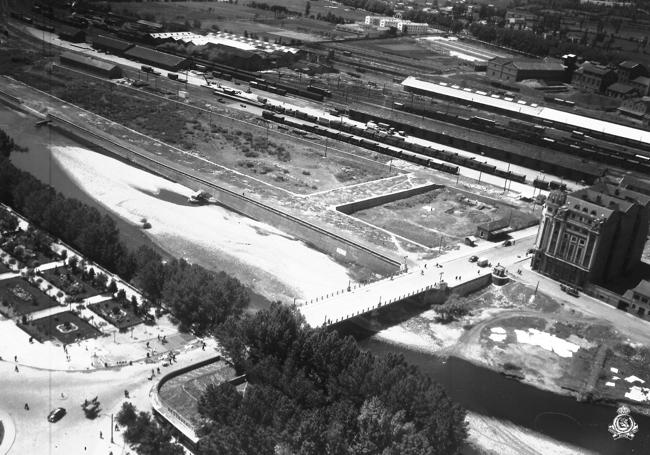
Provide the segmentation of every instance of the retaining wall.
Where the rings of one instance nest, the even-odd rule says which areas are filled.
[[[389,257],[325,229],[218,185],[207,181],[178,168],[172,162],[166,163],[161,159],[152,159],[131,145],[124,144],[112,139],[51,114],[47,117],[52,121],[51,126],[61,133],[91,148],[126,161],[193,189],[207,191],[220,204],[251,218],[269,224],[302,240],[314,248],[343,261],[357,263],[377,273],[390,274],[400,269],[400,262],[396,259]]]
[[[443,188],[445,185],[435,184],[429,184],[423,186],[395,192],[388,194],[373,197],[341,205],[336,207],[337,210],[348,215],[350,215],[358,211],[374,207],[402,199],[421,194],[438,189]]]
[[[455,286],[448,288],[453,292],[451,293],[456,293],[462,296],[472,293],[485,287],[491,283],[492,275],[491,273],[485,273],[484,275],[478,276],[474,279]]]

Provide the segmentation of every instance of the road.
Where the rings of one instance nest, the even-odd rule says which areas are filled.
[[[56,371],[20,366],[16,373],[13,362],[0,361],[0,376],[2,383],[0,390],[0,415],[10,428],[15,428],[15,438],[8,454],[85,454],[106,455],[110,452],[116,455],[132,452],[124,443],[120,431],[114,433],[114,442],[111,444],[111,415],[116,415],[124,401],[131,401],[139,410],[150,411],[149,390],[161,376],[156,375],[153,382],[147,380],[152,368],[159,364],[139,363],[119,369],[74,372]],[[178,365],[196,363],[215,354],[213,349],[204,350],[197,349],[180,353],[177,358]],[[84,399],[90,400],[97,396],[101,405],[100,415],[93,421],[85,417],[81,408]],[[59,421],[51,424],[47,420],[48,412],[57,407],[64,407],[68,413]],[[129,390],[129,400],[125,399],[123,390]],[[29,410],[24,409],[27,402]],[[162,374],[166,368],[161,368]]]
[[[347,284],[343,282],[341,288],[323,296],[299,303],[300,311],[310,325],[314,327],[320,326],[349,318],[395,300],[399,300],[414,293],[419,293],[428,288],[439,286],[441,281],[445,281],[451,288],[472,280],[478,277],[492,272],[492,267],[480,267],[468,260],[473,255],[487,258],[493,266],[499,264],[507,268],[525,260],[527,250],[533,247],[537,230],[537,226],[514,233],[511,237],[516,241],[514,245],[507,247],[500,243],[482,242],[476,247],[461,246],[458,250],[448,253],[433,260],[408,265],[410,271],[366,285],[350,284],[350,292]]]

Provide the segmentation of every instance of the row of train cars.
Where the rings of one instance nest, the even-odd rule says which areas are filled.
[[[542,125],[514,120],[509,120],[507,125],[498,123],[493,120],[475,116],[471,117],[456,115],[419,104],[406,102],[393,102],[394,109],[466,127],[487,133],[536,145],[583,158],[628,169],[646,172],[650,172],[650,159],[644,155],[631,150],[626,150],[617,145],[609,147],[602,143],[596,143],[591,139],[600,139],[609,140],[609,137],[598,137],[597,132],[585,131],[575,128],[570,131],[570,137],[549,137],[546,131],[547,127],[558,128],[554,122],[542,119]]]
[[[262,111],[262,118],[279,123],[298,130],[304,130],[344,142],[350,143],[397,158],[455,175],[459,173],[459,166],[465,167],[501,177],[505,179],[521,183],[526,183],[526,176],[498,168],[494,165],[478,161],[474,157],[470,157],[405,141],[404,136],[389,133],[389,125],[382,124],[377,127],[361,127],[345,122],[341,119],[337,121],[324,117],[318,117],[299,110],[287,109],[283,106],[267,105],[267,110]],[[312,122],[308,124],[297,121],[292,117]],[[407,150],[398,150],[388,145]],[[435,161],[430,158],[444,162]]]

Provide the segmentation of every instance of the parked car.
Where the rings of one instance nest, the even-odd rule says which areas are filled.
[[[562,283],[560,287],[563,292],[565,292],[574,297],[579,297],[579,291],[574,287],[563,284]]]
[[[62,418],[66,415],[66,409],[61,407],[58,407],[50,412],[47,418],[49,422],[53,423],[56,422]]]
[[[506,240],[501,244],[505,247],[512,246],[514,243],[514,241],[510,240]]]
[[[472,263],[478,261],[478,256],[474,255],[473,255],[469,257],[468,261]]]

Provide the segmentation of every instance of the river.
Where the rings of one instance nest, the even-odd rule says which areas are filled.
[[[402,346],[393,345],[375,338],[372,333],[348,322],[340,331],[354,335],[362,348],[377,354],[396,352],[403,354],[406,359],[444,386],[452,398],[471,411],[513,423],[550,437],[597,453],[617,455],[641,454],[650,452],[650,418],[638,415],[633,415],[640,427],[635,440],[613,440],[607,429],[616,413],[613,407],[577,402],[575,399],[540,390],[457,358],[442,360],[435,356]],[[20,168],[29,172],[67,196],[76,198],[109,214],[107,210],[80,189],[57,164],[56,160],[50,160],[48,145],[79,146],[74,141],[52,132],[46,127],[36,128],[34,119],[0,107],[0,127],[9,133],[18,144],[29,148],[29,152],[12,154],[12,161]],[[126,245],[132,248],[142,245],[148,245],[160,250],[138,227],[114,216]],[[252,307],[265,306],[266,299],[255,295]],[[161,196],[172,202],[184,204],[183,200],[175,200],[172,194]]]

